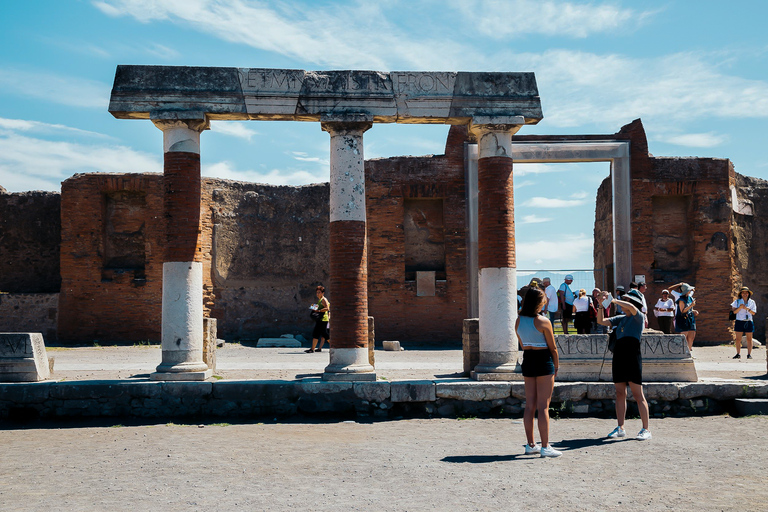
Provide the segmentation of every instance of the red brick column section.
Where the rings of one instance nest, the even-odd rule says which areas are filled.
[[[494,156],[478,159],[478,166],[478,240],[480,241],[478,249],[478,268],[493,268],[516,267],[515,247],[513,176],[513,162],[511,158],[506,156]]]
[[[365,222],[353,221],[338,221],[330,223],[330,288],[333,297],[331,327],[331,345],[336,348],[365,348],[368,337],[367,258],[366,227]]]
[[[199,250],[201,179],[200,154],[185,152],[167,152],[164,156],[164,213],[166,221],[167,244],[165,248],[165,262],[181,262],[202,261],[202,255]]]

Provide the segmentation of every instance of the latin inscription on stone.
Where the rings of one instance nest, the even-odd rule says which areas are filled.
[[[406,94],[432,93],[438,95],[452,95],[453,92],[456,74],[447,72],[424,73],[410,72],[392,72],[393,82],[394,80],[397,93]]]
[[[247,73],[246,89],[250,91],[267,91],[294,92],[298,93],[301,89],[304,76],[304,72],[296,70],[255,69],[250,69]]]
[[[29,357],[33,355],[32,345],[28,341],[26,337],[19,335],[13,335],[10,334],[0,337],[0,358],[12,357]]]
[[[560,357],[567,358],[602,358],[606,353],[608,335],[557,335],[556,344]],[[641,338],[641,353],[643,358],[656,359],[677,359],[691,357],[682,335],[648,335]],[[609,350],[606,356],[610,358],[612,354]]]
[[[374,72],[356,71],[340,71],[338,72],[327,72],[323,73],[311,72],[306,72],[304,83],[306,93],[311,94],[317,92],[345,94],[365,92],[366,93],[392,93],[391,83],[387,74]]]

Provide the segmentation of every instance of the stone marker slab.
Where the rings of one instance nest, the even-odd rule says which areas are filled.
[[[401,350],[401,346],[399,341],[385,340],[382,343],[383,350],[388,351],[399,351]]]
[[[260,338],[257,343],[257,348],[283,347],[286,348],[299,348],[302,346],[300,341],[293,338],[284,338]]]
[[[42,333],[0,333],[0,382],[39,382],[50,378],[49,363],[46,352]]]
[[[768,415],[768,399],[757,399],[742,398],[734,400],[734,404],[736,411],[739,416],[764,415]]]

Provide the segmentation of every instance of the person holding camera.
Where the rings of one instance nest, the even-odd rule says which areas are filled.
[[[636,401],[642,422],[642,428],[636,436],[636,440],[650,440],[652,436],[649,430],[649,407],[642,388],[642,358],[640,346],[640,340],[645,324],[645,315],[642,311],[643,303],[642,297],[639,291],[634,289],[623,296],[623,300],[613,299],[608,302],[610,294],[603,291],[601,308],[597,311],[598,323],[607,327],[613,327],[616,332],[616,342],[613,349],[612,374],[616,394],[615,407],[618,425],[607,437],[612,438],[619,438],[627,436],[624,427],[626,410],[627,386],[629,386]],[[623,314],[607,318],[604,315],[604,310],[610,308],[611,304],[621,307]]]
[[[746,335],[748,352],[747,359],[752,359],[752,354],[753,342],[752,338],[754,330],[753,315],[756,314],[757,307],[755,301],[751,299],[752,291],[745,286],[740,289],[740,297],[731,304],[732,311],[736,314],[735,321],[734,332],[736,335],[735,347],[737,352],[733,359],[740,359],[741,341],[742,335]]]

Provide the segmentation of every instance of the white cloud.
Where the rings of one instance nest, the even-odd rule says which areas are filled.
[[[538,197],[532,197],[523,202],[521,206],[541,208],[565,208],[579,206],[586,204],[586,200],[566,200],[562,199],[541,197],[537,196]]]
[[[204,165],[202,169],[202,175],[209,177],[213,177],[238,181],[245,181],[255,183],[267,183],[277,185],[301,185],[315,183],[328,182],[329,176],[320,172],[315,173],[300,169],[273,169],[265,172],[252,170],[243,170],[237,169],[233,163],[228,161],[223,161],[208,165]]]
[[[536,175],[557,172],[562,172],[568,170],[565,166],[559,165],[561,166],[556,165],[536,163],[515,163],[513,172],[514,176],[519,177],[530,175]]]
[[[718,146],[728,141],[729,137],[726,135],[717,134],[713,132],[709,132],[707,133],[696,133],[656,137],[652,140],[683,146],[701,148],[706,148]]]
[[[576,199],[586,199],[588,196],[587,192],[583,191],[579,191],[570,195],[571,198]]]
[[[519,223],[522,224],[531,224],[548,222],[554,219],[545,217],[540,217],[537,215],[533,214],[531,215],[527,215],[523,216]]]
[[[540,266],[544,262],[551,268],[574,268],[574,265],[583,266],[585,262],[591,260],[593,248],[593,238],[582,233],[575,235],[549,236],[545,239],[528,242],[524,241],[516,244],[517,261],[520,268],[524,268],[532,266],[528,262],[533,262]]]
[[[99,138],[113,138],[104,134],[80,129],[59,124],[52,124],[35,121],[15,119],[0,118],[0,135],[7,135],[11,132],[17,132],[50,133],[60,133],[60,132]]]
[[[612,3],[603,4],[532,0],[455,0],[449,3],[461,13],[464,21],[485,36],[500,40],[534,34],[541,34],[551,36],[583,38],[595,33],[614,32],[642,22],[652,13],[638,12],[632,9],[621,8]]]
[[[247,127],[246,122],[226,121],[211,121],[211,131],[222,134],[239,138],[250,141],[252,137],[259,134],[257,131]]]
[[[296,160],[304,162],[317,163],[321,165],[325,169],[329,171],[330,167],[330,160],[327,158],[309,156],[309,154],[305,152],[295,151],[291,151],[291,157]]]
[[[111,86],[100,82],[81,78],[57,75],[47,71],[28,72],[10,68],[0,68],[0,87],[17,94],[75,107],[100,108],[106,110],[108,106]]]
[[[0,184],[10,191],[21,191],[33,189],[46,190],[60,190],[60,182],[76,173],[87,172],[118,172],[123,173],[162,172],[162,164],[159,158],[120,145],[95,145],[71,142],[54,141],[31,137],[10,130],[0,131]]]
[[[148,46],[144,47],[144,51],[149,54],[153,56],[157,57],[163,60],[169,60],[177,58],[180,56],[180,53],[174,49],[157,43],[153,43]]]

